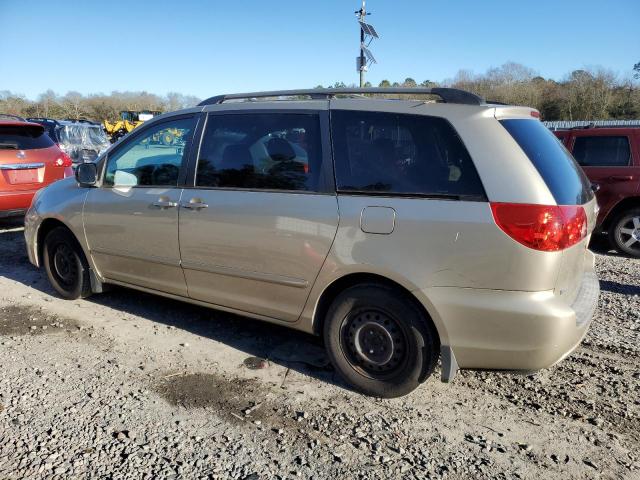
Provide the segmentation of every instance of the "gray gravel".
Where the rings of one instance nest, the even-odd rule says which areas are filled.
[[[270,325],[120,288],[83,301],[65,302],[54,295],[42,273],[28,265],[19,224],[0,222],[0,424],[0,479],[29,478],[202,478],[206,479],[353,478],[640,478],[640,410],[639,406],[640,262],[602,251],[596,262],[603,291],[593,326],[583,345],[559,366],[529,376],[491,372],[462,372],[450,386],[440,383],[435,375],[414,393],[399,400],[376,400],[349,391],[335,376],[315,338]]]

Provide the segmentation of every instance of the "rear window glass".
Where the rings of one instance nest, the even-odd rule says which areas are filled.
[[[507,119],[500,122],[516,141],[531,161],[547,185],[558,205],[580,205],[589,201],[593,196],[589,181],[580,167],[560,141],[540,121],[533,119]]]
[[[486,200],[484,190],[474,165],[461,140],[451,125],[444,119],[436,117],[377,112],[349,111],[337,111],[331,112],[331,118],[337,186],[340,191],[347,192],[460,197],[471,200]]]
[[[39,149],[51,147],[54,143],[42,128],[13,126],[0,126],[0,150],[12,149],[17,150]]]
[[[629,166],[631,155],[629,141],[627,136],[577,136],[574,143],[573,156],[580,165],[585,166]]]

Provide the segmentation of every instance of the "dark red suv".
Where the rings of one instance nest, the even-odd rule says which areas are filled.
[[[582,167],[596,189],[596,194],[600,209],[597,221],[597,231],[607,233],[614,248],[620,252],[640,258],[640,125],[635,127],[615,126],[597,126],[566,129],[554,131]]]

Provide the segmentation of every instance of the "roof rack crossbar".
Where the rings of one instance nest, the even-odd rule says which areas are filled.
[[[386,94],[397,95],[435,95],[440,97],[444,102],[469,105],[481,105],[485,103],[483,98],[475,94],[460,89],[450,88],[413,88],[391,87],[376,87],[372,88],[333,88],[311,89],[290,90],[255,92],[251,93],[232,94],[213,96],[201,102],[199,106],[220,104],[228,100],[239,99],[247,99],[273,97],[285,97],[308,96],[314,99],[330,99],[338,95]]]

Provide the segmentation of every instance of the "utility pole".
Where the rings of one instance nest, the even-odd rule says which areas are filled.
[[[360,27],[360,55],[356,58],[357,68],[359,72],[359,79],[360,87],[363,88],[365,84],[365,73],[368,69],[368,64],[377,63],[372,53],[368,47],[372,40],[379,37],[374,27],[366,22],[366,16],[371,14],[366,12],[365,0],[362,0],[362,5],[360,10],[353,12],[356,14]],[[368,43],[364,43],[368,40]]]
[[[360,27],[360,45],[359,78],[360,88],[363,88],[365,83],[365,78],[366,64],[364,54],[364,48],[365,34],[364,30]],[[365,0],[362,0],[362,6],[359,12],[360,16],[359,18],[361,22],[365,22],[366,18],[366,11]]]

